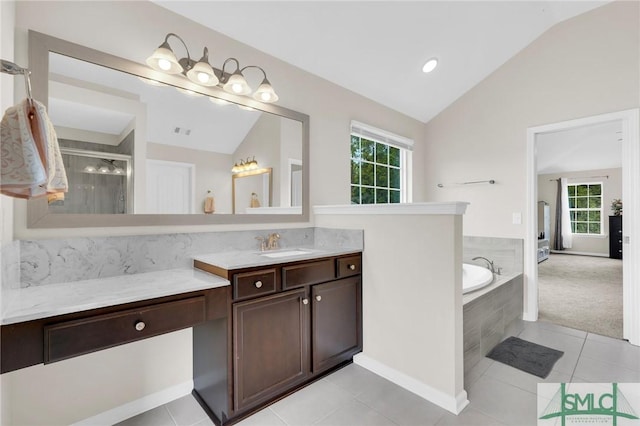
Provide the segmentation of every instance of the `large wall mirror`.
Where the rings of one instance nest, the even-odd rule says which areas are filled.
[[[62,200],[31,200],[28,204],[28,226],[34,228],[57,227],[78,227],[297,222],[307,221],[309,216],[308,196],[309,180],[308,165],[309,119],[307,115],[271,104],[264,104],[249,98],[231,95],[216,87],[206,88],[198,86],[179,75],[166,75],[140,64],[36,32],[29,31],[29,54],[34,97],[47,105],[50,117],[56,129],[69,181],[69,191]]]

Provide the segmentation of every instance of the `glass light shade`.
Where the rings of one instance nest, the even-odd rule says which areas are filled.
[[[122,168],[118,167],[116,167],[113,171],[114,174],[124,174],[124,170]]]
[[[198,61],[187,73],[187,77],[193,82],[205,86],[214,86],[218,84],[219,80],[215,74],[212,67],[209,63],[202,61]]]
[[[246,95],[251,93],[251,89],[243,75],[238,71],[229,77],[228,81],[224,84],[223,89],[229,93],[240,95]]]
[[[272,103],[278,101],[279,97],[275,92],[273,88],[267,79],[264,79],[256,91],[253,95],[254,99],[266,103]]]
[[[176,74],[181,73],[183,69],[169,45],[165,42],[153,52],[153,53],[146,61],[147,65],[156,70],[170,74]]]
[[[84,168],[84,172],[91,173],[92,173],[96,172],[96,168],[93,166],[89,165]]]
[[[98,169],[98,171],[101,173],[109,173],[110,170],[109,169],[107,166],[103,166]]]

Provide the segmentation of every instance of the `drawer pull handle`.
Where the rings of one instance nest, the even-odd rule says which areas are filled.
[[[263,285],[262,281],[259,280],[254,283],[255,287],[259,289],[259,287],[260,289]]]
[[[143,331],[146,326],[146,325],[143,321],[139,321],[135,323],[135,329],[138,331]]]
[[[349,263],[348,268],[353,271],[354,270],[356,269],[356,265],[354,264],[350,264]]]
[[[316,299],[319,303],[322,299],[321,295],[317,295],[316,298]]]
[[[302,299],[302,303],[305,305],[307,305],[309,302],[307,298],[303,298],[305,299]]]

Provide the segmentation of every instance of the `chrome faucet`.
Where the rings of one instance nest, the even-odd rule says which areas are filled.
[[[266,245],[265,238],[261,236],[255,237],[259,242],[260,244],[260,251],[266,251]]]
[[[487,268],[494,274],[496,274],[496,270],[493,262],[488,259],[484,257],[479,256],[473,258],[474,261],[480,259],[484,260],[487,264]]]

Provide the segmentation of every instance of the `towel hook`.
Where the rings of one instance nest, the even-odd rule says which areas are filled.
[[[20,66],[12,62],[2,59],[1,62],[1,72],[13,75],[17,75],[22,74],[25,79],[25,86],[27,94],[27,99],[31,110],[34,106],[30,78],[30,71],[26,68]],[[33,113],[30,112],[29,116],[33,119]]]

